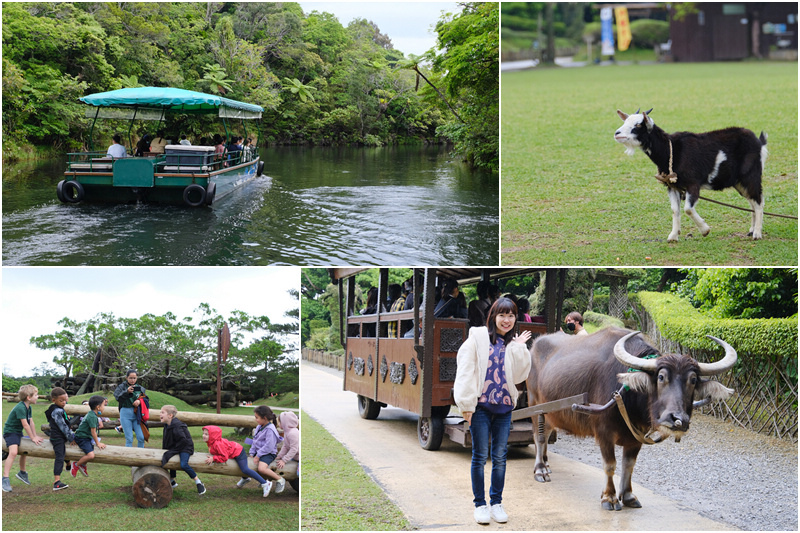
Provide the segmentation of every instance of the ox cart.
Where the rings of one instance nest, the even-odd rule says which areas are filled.
[[[435,268],[413,269],[413,308],[388,313],[378,304],[375,314],[357,314],[355,275],[368,270],[364,268],[330,268],[331,279],[339,286],[339,306],[341,342],[345,349],[344,389],[356,393],[359,412],[363,419],[377,419],[382,407],[391,406],[404,409],[418,415],[417,433],[420,446],[427,450],[438,450],[445,434],[453,441],[466,447],[471,447],[470,432],[462,418],[448,416],[454,406],[453,389],[456,373],[456,357],[459,348],[468,335],[470,320],[463,318],[434,318],[435,288],[439,279],[452,278],[462,287],[485,281],[493,282],[500,279],[529,274],[539,269],[547,272],[545,314],[538,323],[517,323],[517,331],[530,330],[533,339],[542,334],[555,331],[561,322],[561,302],[563,298],[564,269],[464,268]],[[572,408],[573,403],[581,403],[585,398],[575,397],[528,408],[524,383],[517,386],[521,392],[509,441],[513,445],[525,445],[535,442],[535,431],[530,418],[557,409]],[[378,302],[386,302],[389,282],[389,268],[380,268],[378,279]]]

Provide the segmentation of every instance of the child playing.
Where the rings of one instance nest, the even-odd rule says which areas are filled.
[[[211,425],[203,427],[203,439],[208,445],[210,454],[205,462],[210,465],[214,462],[224,462],[231,458],[235,460],[243,474],[252,478],[259,482],[263,490],[263,497],[267,497],[271,488],[272,483],[263,479],[258,473],[249,468],[247,461],[247,456],[242,445],[228,440],[221,437],[221,428]]]
[[[162,457],[162,468],[175,454],[180,456],[180,466],[195,483],[199,495],[205,494],[206,490],[196,473],[188,464],[189,457],[194,453],[194,444],[186,424],[177,418],[177,408],[172,405],[163,405],[160,412],[160,421],[165,424],[163,435],[162,448],[166,450]],[[172,487],[177,487],[176,476],[176,470],[170,470],[170,475]]]
[[[281,413],[279,418],[280,424],[284,432],[284,443],[279,453],[276,458],[276,465],[278,469],[283,469],[287,461],[295,460],[299,462],[300,438],[299,423],[298,416],[291,412],[287,411]]]
[[[101,443],[97,435],[97,429],[99,425],[99,416],[102,412],[102,408],[107,404],[107,400],[104,396],[94,395],[89,399],[89,406],[90,410],[83,419],[75,434],[75,442],[86,455],[82,457],[77,461],[72,463],[71,473],[74,478],[79,470],[84,476],[88,476],[88,472],[86,463],[95,457],[94,450],[94,442],[100,449],[104,449],[106,445]]]
[[[61,474],[63,470],[65,462],[66,443],[69,442],[74,446],[75,434],[71,430],[69,426],[69,419],[64,411],[64,407],[68,401],[68,393],[62,388],[56,387],[51,390],[51,397],[52,403],[45,413],[47,419],[50,426],[50,441],[55,453],[53,490],[55,491],[64,489],[70,486],[61,481]]]
[[[18,392],[20,401],[11,412],[4,427],[3,434],[8,450],[8,456],[5,462],[2,477],[2,490],[7,493],[12,491],[9,478],[11,467],[18,453],[24,430],[35,445],[40,445],[43,439],[36,434],[35,427],[33,423],[31,405],[37,403],[38,397],[38,389],[33,385],[23,385]],[[25,468],[26,462],[26,455],[21,455],[19,461],[19,471],[15,476],[20,480],[29,485],[31,485]]]
[[[282,440],[275,426],[277,418],[268,406],[261,405],[254,408],[254,415],[258,426],[254,432],[254,436],[249,455],[253,458],[257,471],[265,478],[269,478],[276,481],[275,494],[283,492],[286,481],[269,467],[270,463],[275,460],[277,453],[277,443]],[[250,477],[243,477],[235,484],[240,488],[250,481]]]

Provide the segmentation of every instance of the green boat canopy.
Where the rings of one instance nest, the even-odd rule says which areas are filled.
[[[117,108],[132,108],[138,110],[156,110],[160,112],[169,111],[193,114],[217,114],[221,117],[231,118],[254,119],[261,118],[262,107],[254,104],[250,104],[214,95],[181,89],[162,87],[139,87],[122,89],[89,95],[78,99],[82,102],[96,107]]]

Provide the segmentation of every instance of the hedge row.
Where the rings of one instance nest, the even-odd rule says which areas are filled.
[[[637,298],[656,323],[663,336],[684,346],[691,349],[712,350],[717,345],[705,336],[712,335],[726,341],[740,353],[748,353],[765,357],[774,357],[776,362],[785,357],[796,357],[798,353],[798,317],[767,319],[717,319],[708,317],[693,307],[688,301],[673,294],[650,292],[637,293]]]
[[[622,320],[608,315],[592,311],[586,311],[583,315],[584,321],[595,325],[600,329],[611,327],[623,328],[624,326]]]

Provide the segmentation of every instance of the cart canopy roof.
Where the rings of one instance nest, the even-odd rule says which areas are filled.
[[[201,114],[218,114],[222,117],[231,118],[256,119],[261,117],[263,107],[234,100],[215,95],[175,88],[163,87],[140,87],[122,89],[85,96],[78,99],[82,102],[95,107],[132,108],[147,110],[171,111],[180,113]]]

